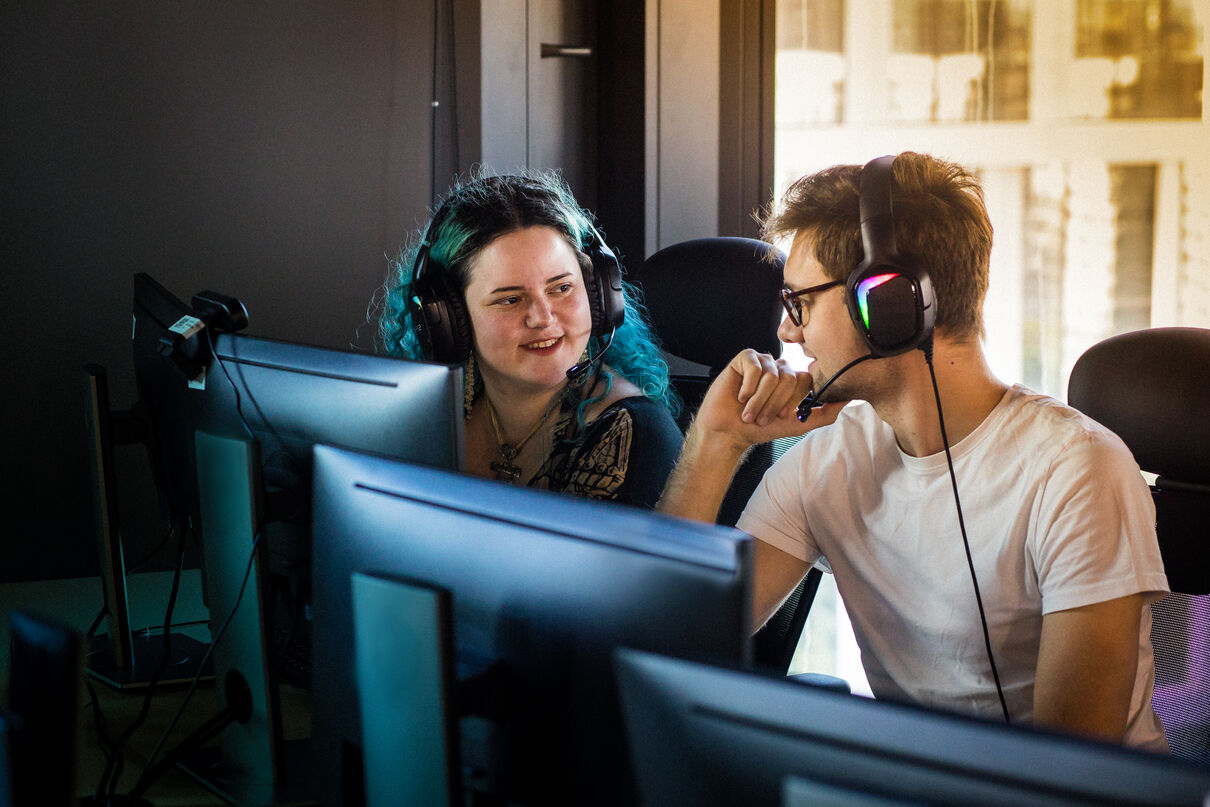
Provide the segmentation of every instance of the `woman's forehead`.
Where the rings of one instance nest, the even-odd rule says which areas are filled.
[[[469,286],[497,287],[502,283],[513,285],[543,284],[557,278],[569,275],[578,278],[581,272],[577,254],[561,232],[549,226],[537,226],[512,231],[495,238],[474,256],[468,265]]]

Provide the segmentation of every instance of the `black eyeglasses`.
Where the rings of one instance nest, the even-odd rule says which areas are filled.
[[[790,319],[796,327],[802,327],[809,318],[809,313],[804,316],[804,307],[800,298],[843,284],[844,280],[836,280],[821,284],[797,291],[791,291],[783,287],[779,292],[779,297]]]

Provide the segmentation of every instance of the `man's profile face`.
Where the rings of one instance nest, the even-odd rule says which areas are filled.
[[[817,389],[841,367],[868,352],[849,316],[845,302],[845,291],[842,285],[797,298],[804,324],[799,328],[787,316],[779,326],[778,335],[783,342],[799,345],[805,354],[813,360],[810,371]],[[792,292],[821,285],[834,280],[814,255],[814,237],[809,231],[801,231],[794,237],[784,270],[783,285]],[[827,402],[853,399],[859,367],[839,378],[824,394],[820,400]]]

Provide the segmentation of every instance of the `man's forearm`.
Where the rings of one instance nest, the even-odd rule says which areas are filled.
[[[713,523],[738,465],[748,448],[731,440],[706,434],[701,429],[690,427],[677,464],[669,478],[657,507],[658,511],[677,516]]]

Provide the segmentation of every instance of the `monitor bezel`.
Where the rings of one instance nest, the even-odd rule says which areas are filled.
[[[614,656],[643,803],[670,805],[723,805],[739,790],[751,805],[779,805],[789,776],[912,803],[1011,805],[1189,805],[1199,807],[1210,794],[1210,771],[1168,757],[1031,726],[1002,724],[972,715],[847,694],[753,671],[669,658],[635,649],[620,649]]]

